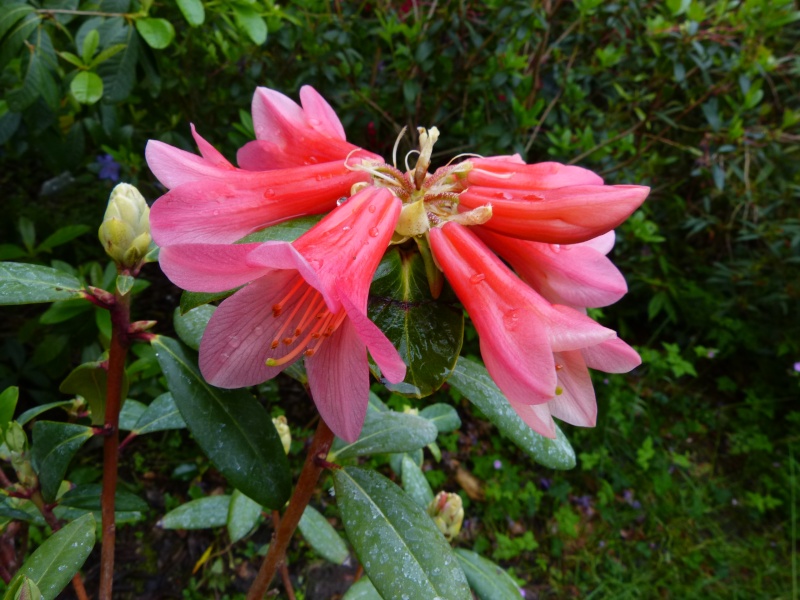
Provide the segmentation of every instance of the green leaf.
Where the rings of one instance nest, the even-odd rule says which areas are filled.
[[[138,420],[132,430],[136,434],[140,435],[157,431],[165,430],[186,428],[186,424],[182,417],[172,396],[170,393],[165,393],[154,399]]]
[[[241,4],[234,4],[233,8],[235,20],[240,28],[245,31],[250,38],[255,44],[260,45],[265,43],[267,38],[267,25],[263,18],[252,7]]]
[[[382,596],[377,591],[367,576],[362,578],[350,587],[342,598],[342,600],[383,600]]]
[[[23,564],[9,587],[14,586],[17,580],[27,576],[35,583],[45,600],[54,600],[83,565],[94,547],[96,523],[93,515],[89,513],[68,524],[48,538]]]
[[[105,21],[100,26],[102,43],[109,48],[119,44],[123,45],[124,49],[118,52],[111,58],[97,65],[97,74],[103,79],[104,89],[104,100],[111,103],[125,100],[131,92],[136,82],[136,65],[139,55],[139,39],[133,27],[120,17],[103,20]]]
[[[11,59],[17,56],[18,52],[30,35],[40,24],[40,19],[38,15],[34,13],[32,8],[28,7],[20,17],[20,9],[14,6],[10,11],[4,11],[0,21],[0,32],[7,33],[7,35],[0,46],[0,70],[2,70]]]
[[[343,564],[349,556],[349,550],[340,535],[322,514],[308,504],[305,509],[298,526],[305,540],[321,557],[335,564]]]
[[[164,49],[171,43],[175,36],[175,32],[174,28],[170,22],[161,18],[140,18],[135,20],[136,29],[148,45],[154,49]]]
[[[217,495],[197,499],[186,503],[169,512],[156,524],[165,529],[203,529],[226,526],[231,496],[227,495]]]
[[[80,57],[74,54],[67,51],[61,51],[57,53],[65,60],[76,67],[83,68],[84,64]]]
[[[449,376],[458,358],[462,343],[464,322],[463,311],[455,303],[455,298],[448,286],[437,300],[432,297],[422,256],[418,252],[408,253],[394,247],[385,254],[379,265],[372,282],[367,314],[393,343],[408,366],[405,381],[398,385],[388,385],[389,389],[405,394],[420,397],[428,396],[439,388]]]
[[[34,8],[31,6],[23,2],[14,2],[6,5],[0,16],[0,39],[20,20],[27,15],[34,12]]]
[[[16,600],[42,600],[43,597],[37,585],[30,578],[23,576],[19,581],[19,585],[14,584],[15,593],[13,597]]]
[[[43,241],[36,249],[36,253],[47,252],[58,246],[62,245],[82,235],[91,229],[85,225],[68,225],[57,230]]]
[[[236,242],[239,243],[248,243],[272,241],[281,241],[292,242],[305,233],[322,219],[322,215],[314,215],[312,216],[305,216],[280,223],[250,234]]]
[[[198,307],[227,298],[240,288],[227,291],[216,293],[190,292],[184,291],[181,296],[180,305],[180,310],[181,314],[185,314]]]
[[[402,480],[402,487],[414,501],[425,510],[434,498],[434,495],[430,485],[421,469],[409,455],[405,454],[402,457],[402,468],[401,472]]]
[[[133,289],[136,279],[129,275],[118,275],[116,278],[116,288],[120,295],[126,295]]]
[[[93,310],[93,305],[83,298],[75,298],[67,300],[59,301],[54,302],[39,318],[39,322],[46,325],[60,323],[73,318],[79,315]]]
[[[519,600],[522,596],[518,587],[508,574],[499,566],[475,553],[461,548],[456,548],[455,554],[466,576],[470,586],[475,592],[480,600]]]
[[[438,434],[436,426],[428,420],[418,416],[404,413],[368,411],[361,434],[355,442],[349,444],[340,439],[335,440],[328,458],[333,462],[339,459],[381,453],[395,453],[408,452],[422,448],[434,441]]]
[[[126,49],[126,44],[116,44],[102,50],[89,64],[89,68],[93,68],[111,58]]]
[[[79,103],[90,105],[95,103],[103,97],[103,81],[97,74],[89,71],[80,71],[74,78],[70,84],[70,91]]]
[[[179,308],[175,309],[173,317],[173,324],[176,332],[182,341],[188,346],[194,350],[198,350],[202,336],[209,321],[217,307],[205,304],[183,314]]]
[[[231,543],[233,543],[243,538],[251,532],[255,527],[262,512],[262,506],[237,490],[236,489],[231,497],[227,518],[227,527]]]
[[[530,429],[515,412],[505,397],[490,377],[484,366],[461,356],[448,383],[480,409],[495,426],[518,446],[540,464],[553,469],[572,469],[576,462],[574,450],[560,429],[556,426],[557,437],[553,439],[546,438]]]
[[[0,395],[0,442],[4,439],[6,430],[10,421],[13,419],[13,415],[15,411],[19,395],[19,388],[16,386],[10,386],[3,391]]]
[[[0,261],[5,261],[26,256],[27,252],[20,246],[13,244],[0,244]],[[0,144],[6,143],[1,139],[0,140]],[[10,114],[17,114],[15,113],[7,113],[6,117]]]
[[[437,403],[426,407],[420,411],[419,416],[429,420],[436,425],[438,432],[450,432],[458,429],[461,425],[461,420],[455,408],[449,405],[441,403]]]
[[[38,265],[20,263],[6,262],[0,264],[0,305],[40,303],[61,300],[78,297],[81,293],[81,284],[75,277],[49,267]]]
[[[35,509],[30,501],[26,501],[36,512],[36,514],[32,514],[11,505],[8,497],[0,497],[0,518],[4,518],[29,522],[35,521],[38,510]],[[39,519],[43,520],[39,514]]]
[[[102,361],[92,361],[78,366],[66,377],[59,387],[59,391],[66,394],[80,395],[86,400],[90,408],[93,425],[101,425],[105,419],[105,409],[108,378],[108,373]],[[123,371],[120,394],[120,398],[126,398],[129,387],[129,383],[126,375]]]
[[[210,386],[201,376],[194,360],[180,342],[160,335],[152,343],[173,397],[188,427],[202,449],[233,486],[257,502],[272,509],[280,509],[288,498],[290,491],[290,480],[288,464],[280,439],[269,415],[253,396],[243,390],[224,390]]]
[[[22,216],[18,221],[18,230],[25,246],[29,252],[32,252],[34,248],[36,236],[35,226],[32,220]]]
[[[138,401],[130,399],[126,399],[119,414],[119,419],[118,428],[123,431],[131,431],[137,422],[147,409],[147,405]]]
[[[177,0],[178,6],[189,25],[195,27],[202,25],[205,19],[205,13],[203,4],[201,0]]]
[[[97,29],[93,29],[87,33],[83,39],[83,47],[81,52],[82,63],[89,63],[96,51],[100,41],[99,33]]]
[[[81,425],[57,422],[39,421],[33,426],[33,442],[31,452],[32,464],[38,475],[41,487],[42,495],[46,502],[53,502],[70,463],[73,457],[82,446],[93,434],[92,428]]]
[[[91,511],[97,511],[101,510],[101,502],[102,484],[85,484],[72,489],[66,492],[59,500],[59,505],[75,508],[83,509]],[[149,508],[148,504],[141,498],[125,490],[117,489],[115,493],[115,511],[136,512],[146,512]]]
[[[464,575],[449,545],[426,512],[398,487],[386,478],[373,471],[355,467],[347,467],[333,472],[336,497],[347,534],[365,570],[376,589],[384,598],[446,598],[450,600],[471,600],[471,595]]]
[[[34,418],[47,411],[54,408],[71,405],[72,401],[60,401],[42,405],[29,409],[21,414],[16,420],[20,425],[24,425]]]

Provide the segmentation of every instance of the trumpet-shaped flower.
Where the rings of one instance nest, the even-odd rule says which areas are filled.
[[[393,233],[400,210],[400,201],[384,190],[368,188],[353,197],[292,243],[278,242],[232,244],[180,244],[161,248],[161,268],[174,283],[190,291],[218,292],[245,285],[220,305],[209,322],[200,346],[200,369],[207,381],[220,387],[231,388],[257,384],[275,376],[290,364],[304,356],[312,395],[321,415],[335,433],[349,442],[358,438],[368,404],[369,376],[367,348],[388,381],[398,383],[405,376],[405,365],[392,344],[365,315],[370,281]]]

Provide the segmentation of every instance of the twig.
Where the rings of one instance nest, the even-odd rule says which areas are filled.
[[[297,484],[271,544],[266,557],[252,586],[247,595],[247,600],[262,600],[272,580],[279,565],[284,559],[286,550],[299,521],[314,491],[318,479],[324,467],[318,464],[318,457],[324,458],[327,454],[334,437],[333,433],[324,421],[320,420]]]
[[[117,293],[115,297],[116,302],[110,309],[112,325],[112,336],[109,354],[105,419],[105,429],[109,432],[104,441],[103,485],[101,498],[102,538],[99,595],[100,600],[112,600],[114,565],[115,533],[115,497],[118,469],[119,435],[119,414],[122,400],[121,391],[127,353],[130,341],[128,335],[130,324],[130,296]]]
[[[282,580],[288,599],[289,600],[296,600],[286,561],[282,561],[280,565],[280,571]],[[274,531],[277,531],[280,523],[280,516],[279,511],[273,509],[272,515]]]

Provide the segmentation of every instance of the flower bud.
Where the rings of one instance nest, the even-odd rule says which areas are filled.
[[[6,431],[5,436],[5,442],[10,454],[10,462],[16,473],[20,485],[26,489],[35,489],[38,484],[38,479],[33,469],[29,458],[27,437],[21,425],[15,421],[12,421]]]
[[[461,529],[464,516],[464,512],[461,497],[457,494],[444,492],[440,492],[429,505],[427,511],[439,529],[448,541],[450,541],[457,536]]]
[[[282,415],[272,419],[274,425],[278,433],[285,452],[288,455],[291,445],[291,434],[286,417]]]
[[[149,218],[150,209],[140,192],[134,186],[122,183],[118,185],[112,190],[103,222],[99,230],[99,238],[109,256],[122,268],[135,268],[141,263],[147,253],[151,240]]]

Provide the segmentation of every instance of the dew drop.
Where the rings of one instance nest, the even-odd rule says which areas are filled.
[[[481,273],[476,273],[471,276],[469,280],[471,284],[478,284],[484,281],[485,279],[485,274]]]
[[[370,205],[368,208],[368,210],[370,213],[374,213],[376,211],[376,207],[374,205]]]
[[[323,259],[315,259],[309,261],[309,265],[314,269],[317,270],[321,268],[323,264]]]
[[[263,333],[263,327],[259,326],[258,326],[254,329],[254,333],[257,335],[262,335]]]
[[[218,210],[214,210],[212,213],[213,216],[218,216],[220,211]]]
[[[550,244],[550,246],[551,250],[555,253],[559,253],[561,250],[561,245],[559,244]]]
[[[337,206],[341,206],[346,203],[348,199],[346,196],[341,196],[336,202]]]
[[[305,164],[315,164],[319,162],[317,158],[314,156],[309,156],[305,162]]]
[[[506,328],[510,331],[514,331],[519,323],[520,317],[520,309],[513,309],[504,313],[503,317],[503,321]]]
[[[314,118],[310,118],[308,121],[309,124],[313,127],[319,126],[321,124],[319,120]]]
[[[229,346],[233,348],[237,348],[241,343],[238,337],[234,336],[229,339],[228,344]]]
[[[264,191],[263,195],[265,198],[269,198],[274,197],[275,193],[274,189],[270,188],[269,188]]]
[[[372,237],[376,237],[379,235],[379,231],[377,227],[374,227],[369,230],[369,235]]]
[[[349,226],[343,226],[342,229],[343,232],[347,232],[351,230],[351,227]]]
[[[532,201],[540,201],[544,199],[540,196],[535,194],[530,194],[523,196],[524,201],[525,200]]]

